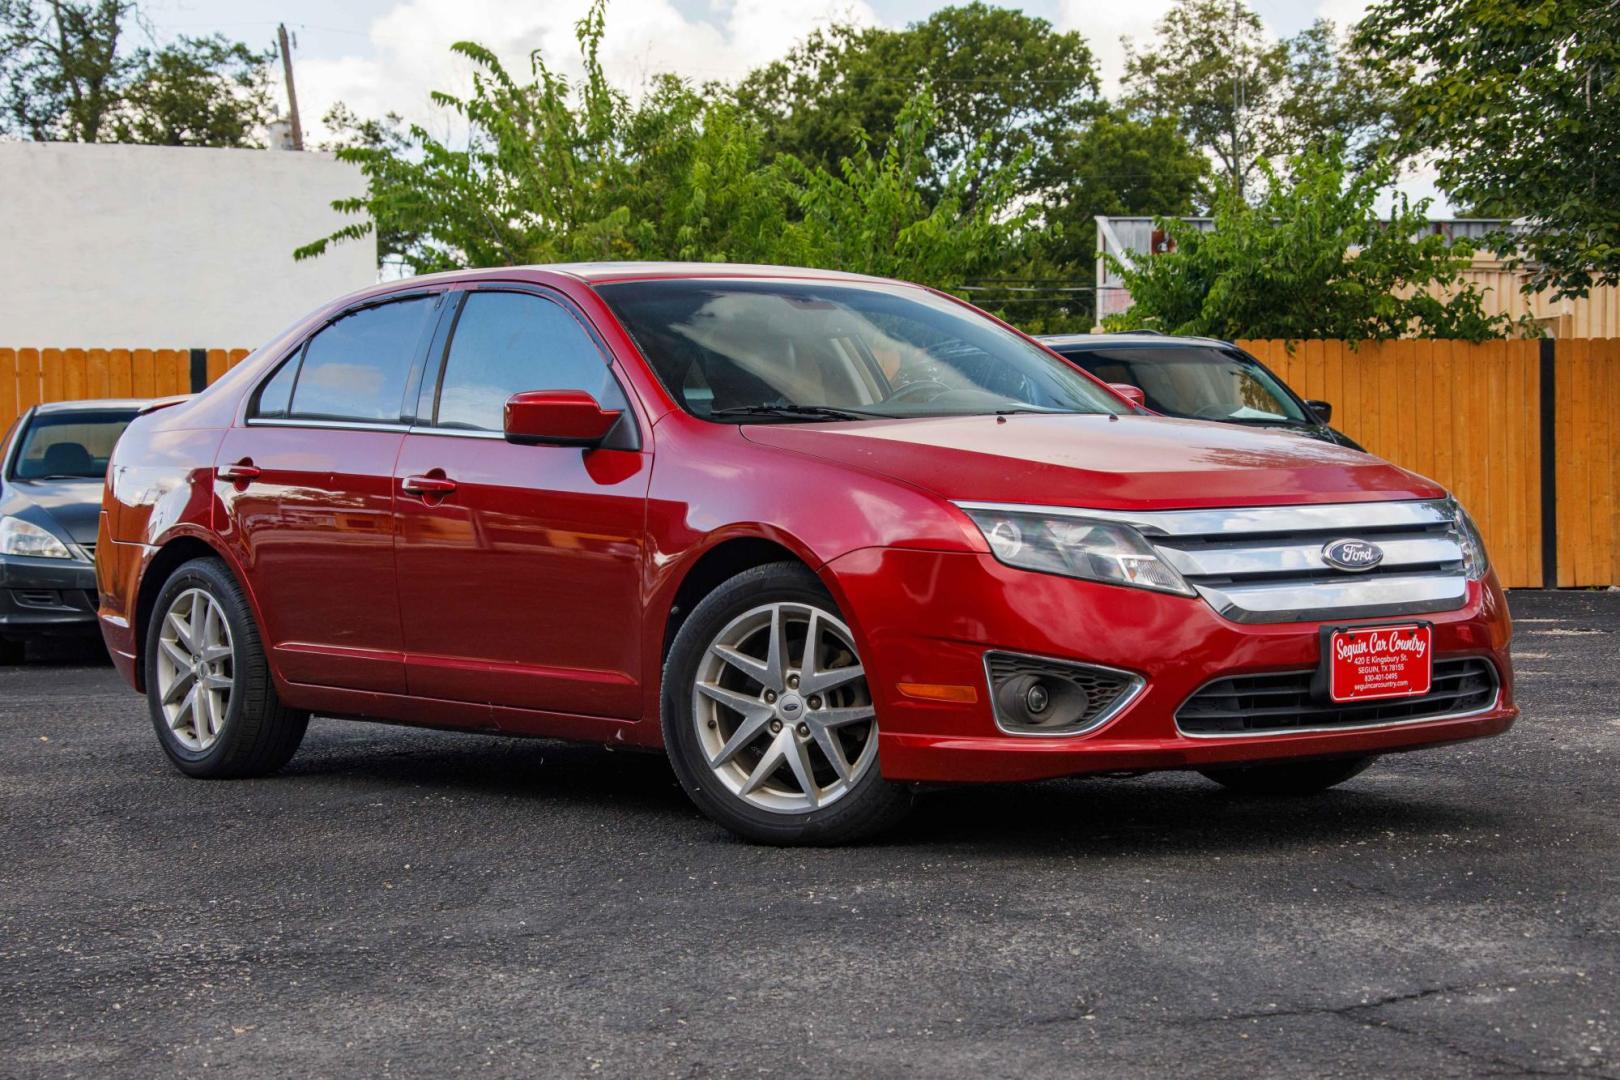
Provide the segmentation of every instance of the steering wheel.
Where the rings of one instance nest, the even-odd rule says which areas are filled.
[[[898,389],[888,397],[887,402],[901,402],[908,401],[926,391],[933,390],[932,394],[922,401],[930,401],[942,394],[950,392],[951,388],[939,380],[925,378],[908,383]]]

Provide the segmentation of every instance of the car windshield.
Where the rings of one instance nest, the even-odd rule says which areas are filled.
[[[119,437],[136,415],[134,410],[86,410],[37,414],[20,436],[21,441],[10,471],[10,479],[27,480],[63,478],[101,479],[105,477],[110,456]]]
[[[1241,353],[1221,348],[1183,345],[1166,347],[1141,346],[1077,350],[1069,354],[1071,359],[1105,382],[1131,384],[1143,390],[1148,408],[1167,416],[1260,424],[1302,424],[1311,423],[1292,394],[1258,362]]]
[[[628,329],[664,386],[691,414],[718,421],[776,422],[979,414],[1002,412],[1123,413],[1127,408],[1084,375],[1012,332],[962,306],[915,287],[814,282],[667,279],[603,285],[598,290]]]

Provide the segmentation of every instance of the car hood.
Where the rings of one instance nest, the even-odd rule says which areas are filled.
[[[1445,491],[1434,483],[1367,454],[1289,432],[1144,416],[1014,414],[817,424],[747,425],[742,433],[753,442],[885,474],[953,500],[1036,504],[1127,510],[1345,502],[1442,497]]]
[[[95,479],[62,479],[58,480],[11,480],[5,482],[4,491],[0,495],[0,513],[22,517],[80,544],[89,545],[95,542],[98,530],[103,482]]]

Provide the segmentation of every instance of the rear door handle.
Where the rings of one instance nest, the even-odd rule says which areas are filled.
[[[235,483],[244,484],[259,477],[262,470],[253,465],[250,459],[243,459],[242,461],[219,468],[218,473],[220,478]]]
[[[457,490],[457,483],[449,478],[416,475],[403,478],[401,485],[404,492],[424,497],[433,496],[445,496]]]

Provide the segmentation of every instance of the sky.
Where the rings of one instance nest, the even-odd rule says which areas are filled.
[[[362,114],[395,111],[414,118],[430,114],[426,96],[431,89],[454,89],[466,79],[466,66],[446,52],[452,42],[466,37],[491,46],[507,61],[519,61],[536,46],[564,70],[576,69],[573,27],[590,0],[148,0],[143,6],[158,38],[218,31],[255,45],[270,45],[278,22],[285,21],[297,40],[294,52],[302,111],[312,124],[338,99]],[[816,27],[839,21],[900,27],[946,5],[945,0],[609,0],[604,57],[609,75],[630,91],[658,72],[673,71],[697,80],[734,78],[783,54]],[[1097,54],[1110,90],[1122,68],[1121,35],[1148,38],[1170,0],[1027,0],[1019,6],[1065,30],[1081,30]],[[1291,35],[1322,15],[1343,23],[1360,17],[1363,0],[1259,0],[1251,4],[1277,36]]]
[[[459,91],[467,85],[469,64],[447,52],[454,40],[472,39],[490,47],[517,72],[536,47],[563,73],[578,72],[574,27],[590,0],[147,0],[143,7],[156,38],[221,32],[259,47],[273,43],[277,23],[284,21],[295,38],[296,79],[303,121],[316,142],[322,134],[318,119],[339,100],[363,117],[395,112],[447,135],[450,122],[427,102],[430,90]],[[782,55],[812,30],[836,21],[900,27],[946,5],[946,0],[610,0],[602,58],[609,77],[632,94],[654,74],[671,71],[696,80],[729,80]],[[1115,90],[1123,62],[1122,35],[1147,40],[1171,0],[1028,0],[1016,5],[1064,30],[1081,30],[1098,56],[1107,92]],[[1366,0],[1249,0],[1272,34],[1290,36],[1322,16],[1344,25],[1361,17]],[[1432,184],[1421,177],[1401,186],[1413,195],[1434,195]]]

